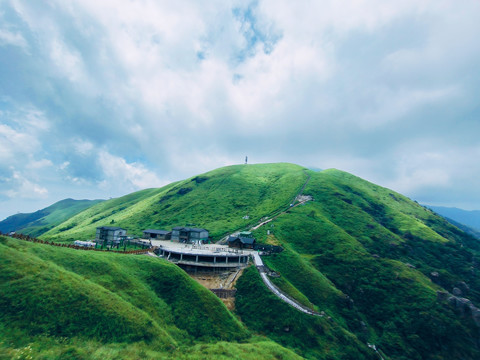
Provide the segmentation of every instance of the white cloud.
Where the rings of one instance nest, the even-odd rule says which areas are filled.
[[[30,105],[20,106],[13,104],[14,110],[4,111],[0,113],[0,166],[13,165],[33,163],[36,161],[37,156],[41,155],[43,147],[42,137],[50,128],[50,124],[43,112]]]
[[[73,49],[69,49],[67,45],[62,41],[58,38],[54,38],[50,44],[50,55],[53,62],[58,70],[63,73],[66,78],[73,83],[84,82],[86,81],[87,77],[85,73],[83,61],[81,55],[77,50]]]
[[[28,51],[28,44],[24,37],[20,34],[22,33],[9,31],[10,30],[0,28],[0,46],[3,45],[11,45],[19,47],[26,52]]]
[[[26,178],[18,171],[14,171],[12,177],[6,181],[10,185],[8,190],[3,191],[3,194],[11,198],[33,199],[37,199],[46,198],[48,195],[48,190],[44,187],[38,184],[33,182]]]
[[[40,148],[40,143],[34,135],[27,132],[23,132],[16,130],[10,126],[0,123],[0,160],[3,165],[23,160],[28,157]]]
[[[480,171],[480,165],[477,160],[480,158],[480,146],[462,146],[458,147],[447,144],[443,141],[436,139],[423,139],[420,141],[412,142],[399,147],[396,152],[398,159],[396,163],[396,173],[394,179],[390,180],[388,186],[402,193],[421,195],[421,191],[427,189],[440,189],[449,192],[448,188],[463,191],[467,190],[463,186],[477,182],[476,178]]]
[[[241,163],[244,157],[234,157],[231,155],[227,155],[213,146],[206,145],[204,149],[200,150],[191,150],[186,155],[177,147],[173,147],[169,155],[169,161],[175,168],[175,172],[185,178],[220,167]]]
[[[326,34],[324,30],[331,30],[342,35],[355,29],[365,30],[371,32],[386,25],[390,22],[406,15],[418,15],[423,12],[437,2],[429,0],[420,1],[412,0],[407,0],[400,2],[387,2],[380,0],[356,0],[340,2],[333,0],[329,0],[318,2],[313,1],[301,4],[286,1],[266,0],[259,3],[262,12],[269,15],[279,27],[291,36],[292,40],[309,41],[321,41]]]
[[[435,104],[449,101],[461,95],[461,90],[454,86],[443,88],[424,89],[408,88],[393,89],[387,88],[374,89],[370,95],[369,104],[374,109],[358,109],[361,114],[358,118],[358,125],[361,129],[370,130],[379,126],[385,126],[392,122],[404,119],[413,111],[425,106],[435,106]]]
[[[102,181],[104,192],[114,189],[115,195],[141,188],[165,184],[161,176],[177,179],[224,165],[241,162],[246,152],[253,161],[290,161],[322,168],[333,167],[347,170],[400,191],[415,194],[428,187],[449,189],[458,181],[466,184],[468,176],[479,179],[480,169],[470,162],[464,164],[465,171],[456,158],[468,158],[478,140],[472,135],[479,132],[477,102],[480,47],[476,38],[480,8],[478,1],[468,0],[460,3],[448,0],[386,2],[381,0],[298,2],[262,0],[248,3],[234,0],[199,3],[188,1],[113,1],[79,0],[71,2],[56,0],[40,5],[30,1],[14,0],[11,6],[21,20],[1,26],[0,42],[29,47],[30,56],[23,52],[17,63],[27,65],[26,71],[11,71],[3,95],[28,99],[33,104],[14,115],[8,109],[0,109],[0,134],[0,163],[4,168],[23,161],[23,167],[14,167],[33,183],[41,184],[49,176],[51,181],[65,181],[87,191]],[[50,175],[45,171],[52,166],[59,170]],[[442,136],[450,140],[447,145],[437,139]]]
[[[94,148],[94,145],[90,142],[86,140],[80,139],[73,139],[72,138],[71,143],[73,143],[73,147],[74,147],[76,152],[81,155],[87,155],[91,153]]]
[[[51,160],[45,159],[41,159],[39,160],[33,160],[29,163],[27,164],[27,168],[36,170],[44,168],[53,166],[53,164]]]
[[[155,173],[145,168],[145,166],[139,163],[127,163],[127,161],[121,157],[115,156],[105,151],[101,151],[98,156],[98,160],[103,172],[105,178],[104,182],[104,186],[111,186],[118,187],[119,183],[127,187],[127,188],[137,190],[152,187],[159,187],[165,185],[167,182],[160,180]]]

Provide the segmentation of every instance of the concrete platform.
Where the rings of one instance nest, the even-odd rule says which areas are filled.
[[[158,247],[156,251],[157,254],[174,263],[179,265],[194,266],[213,268],[228,268],[243,267],[247,265],[252,251],[235,249],[230,248],[224,245],[211,244],[201,245],[188,244],[162,240],[152,240],[152,245]]]

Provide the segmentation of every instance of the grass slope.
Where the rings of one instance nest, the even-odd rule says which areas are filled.
[[[96,226],[116,224],[139,236],[144,228],[165,228],[192,223],[210,230],[215,240],[227,233],[248,226],[265,217],[286,209],[310,175],[304,194],[311,195],[314,201],[292,208],[255,232],[258,241],[283,245],[285,251],[264,259],[267,265],[282,275],[274,283],[303,304],[325,313],[325,318],[313,318],[299,313],[281,302],[265,289],[254,268],[248,269],[238,281],[237,313],[249,329],[275,341],[308,358],[332,359],[349,358],[371,358],[372,354],[364,344],[373,342],[391,360],[422,359],[480,359],[479,330],[472,316],[476,310],[452,306],[438,294],[454,291],[471,300],[471,305],[480,305],[480,243],[431,211],[397,193],[335,169],[315,172],[290,163],[226,167],[157,189],[150,189],[100,203],[76,215],[42,236],[51,240],[64,241],[94,237]],[[131,311],[143,311],[152,323],[151,331],[165,331],[167,343],[180,348],[197,342],[244,339],[246,331],[218,301],[210,303],[211,295],[191,286],[188,278],[177,277],[174,265],[119,255],[113,264],[107,254],[90,255],[60,256],[38,247],[25,258],[40,259],[86,279],[134,307]],[[136,338],[135,332],[129,331],[128,350],[136,354],[138,341],[149,343],[149,352],[167,351],[163,343],[152,345],[154,340]],[[217,343],[203,349],[228,354],[230,350]],[[81,340],[86,348],[93,337],[101,339],[101,329]],[[143,323],[131,323],[126,307],[123,325],[141,328]],[[196,344],[196,356],[202,357],[202,345]],[[20,321],[11,315],[12,322]],[[115,344],[115,352],[122,353]],[[183,290],[178,294],[178,283]],[[250,220],[242,219],[248,213]]]
[[[269,224],[275,238],[286,249],[283,253],[266,258],[265,262],[273,269],[279,271],[289,284],[283,288],[293,296],[298,290],[319,310],[323,310],[363,341],[377,344],[392,359],[476,359],[480,354],[477,344],[478,328],[468,315],[462,314],[447,304],[437,300],[437,291],[450,291],[459,284],[466,283],[469,289],[464,295],[479,305],[478,255],[480,247],[477,240],[467,235],[430,211],[399,194],[340,171],[332,169],[313,174],[304,193],[313,196],[314,201],[292,209]],[[255,233],[263,241],[268,241],[263,228]]]
[[[251,353],[255,352],[255,358],[273,358],[298,359],[295,354],[266,339],[251,338],[246,329],[211,292],[194,281],[176,266],[160,259],[143,256],[125,256],[117,254],[86,252],[31,243],[1,236],[0,241],[0,324],[0,358],[28,357],[51,359],[59,358],[94,359],[168,358],[198,359],[208,357],[247,359],[252,358]]]
[[[75,216],[43,235],[42,238],[57,241],[94,238],[96,226],[113,225],[126,228],[131,234],[142,235],[142,231],[148,228],[167,229],[192,223],[209,230],[212,237],[217,240],[228,233],[251,224],[283,207],[286,208],[308,178],[303,167],[291,164],[264,164],[260,165],[241,165],[222,168],[158,189],[149,189],[98,204]],[[250,215],[249,221],[242,218],[246,215]]]
[[[5,233],[12,231],[20,232],[20,233],[36,237],[44,233],[84,210],[94,205],[103,201],[104,200],[82,200],[64,199],[48,207],[32,213],[20,214],[13,215],[0,222],[0,232]]]
[[[269,291],[262,281],[256,268],[252,266],[246,269],[237,283],[236,311],[247,326],[296,351],[303,356],[314,359],[349,359],[353,360],[376,359],[376,355],[371,351],[354,336],[332,320],[325,317],[316,317],[304,314],[286,304]]]

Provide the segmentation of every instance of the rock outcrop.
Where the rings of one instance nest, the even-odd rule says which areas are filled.
[[[463,317],[471,317],[477,326],[480,327],[480,309],[473,304],[470,300],[464,297],[458,296],[455,293],[462,292],[461,290],[455,287],[453,292],[454,294],[449,294],[451,293],[440,291],[437,292],[437,297],[439,301],[445,301],[449,304]]]

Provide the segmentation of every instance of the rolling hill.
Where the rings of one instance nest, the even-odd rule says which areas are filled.
[[[310,302],[328,313],[360,338],[377,345],[391,359],[474,359],[478,357],[477,336],[479,321],[475,320],[476,304],[480,303],[478,273],[479,242],[450,224],[444,219],[405,197],[338,170],[327,170],[312,177],[304,192],[315,199],[279,217],[270,224],[273,235],[267,236],[264,231],[257,232],[257,237],[284,246],[285,252],[265,259],[269,267],[281,273],[286,290],[291,289],[291,294],[300,293]],[[462,306],[462,297],[472,299],[468,306]],[[247,323],[251,327],[261,326]]]
[[[84,200],[64,199],[48,207],[32,213],[24,213],[12,215],[0,222],[0,232],[5,233],[14,231],[15,232],[20,232],[26,235],[39,236],[45,232],[73,216],[90,207],[103,201],[104,200]]]
[[[105,201],[89,208],[43,234],[42,238],[57,241],[65,241],[94,238],[96,227],[112,225],[123,227],[132,234],[140,236],[146,228],[166,229],[191,223],[207,228],[215,241],[230,232],[254,223],[264,216],[269,216],[279,209],[287,207],[308,178],[308,170],[294,164],[266,164],[268,165],[233,166],[212,171],[186,180],[171,184],[159,189],[147,189],[123,197]],[[248,220],[243,219],[246,215],[250,216]]]
[[[284,292],[324,316],[314,317],[296,311],[271,294],[261,280],[256,267],[248,267],[237,283],[236,305],[233,315],[209,294],[186,279],[176,267],[161,260],[138,256],[84,252],[19,242],[4,237],[1,250],[3,268],[0,280],[9,295],[0,306],[16,308],[2,316],[1,331],[7,334],[22,333],[34,343],[46,333],[57,352],[66,350],[58,342],[59,336],[66,336],[79,354],[93,342],[102,348],[111,347],[119,355],[119,343],[126,343],[127,351],[138,352],[139,342],[156,355],[186,347],[200,359],[202,348],[209,355],[241,349],[240,358],[273,356],[274,351],[285,358],[296,355],[310,359],[376,359],[380,354],[386,359],[480,359],[480,288],[479,267],[480,243],[430,210],[395,192],[335,169],[317,172],[292,164],[235,165],[219,169],[156,189],[148,189],[91,206],[43,234],[41,238],[58,242],[93,238],[97,226],[116,224],[137,235],[147,228],[167,229],[188,223],[209,229],[215,241],[234,231],[249,228],[268,217],[271,221],[255,230],[254,234],[259,242],[283,246],[282,253],[263,257],[266,265],[281,276],[272,280]],[[87,316],[78,325],[67,314],[53,310],[71,303],[89,313],[82,299],[88,304],[94,296],[101,300],[91,309],[94,314],[106,308],[105,328],[91,326]],[[40,319],[19,317],[38,298],[42,298],[40,313],[50,310],[53,314]],[[57,283],[66,278],[67,296],[54,299],[41,293]],[[290,206],[299,193],[309,197],[305,203]],[[15,303],[15,295],[28,293],[31,288],[36,290],[23,301]],[[178,293],[169,281],[171,273],[183,289]],[[120,314],[113,314],[108,306],[115,299],[124,301],[115,304]],[[84,336],[74,340],[70,338],[79,328]],[[65,319],[58,329],[52,324],[56,318]],[[113,330],[113,343],[103,335]],[[52,276],[27,276],[38,271]],[[379,353],[375,353],[367,344],[374,344]],[[256,345],[258,340],[265,342],[265,347]],[[110,322],[115,325],[115,331],[108,327]],[[34,325],[30,331],[26,319]],[[85,280],[81,287],[79,277]]]
[[[71,359],[165,359],[172,358],[199,359],[212,356],[222,359],[234,358],[239,354],[247,354],[238,358],[253,358],[274,358],[299,359],[294,353],[267,339],[252,338],[248,331],[227,309],[219,299],[184,273],[181,269],[164,260],[143,256],[124,256],[116,254],[86,252],[32,243],[0,236],[0,309],[0,358]]]

